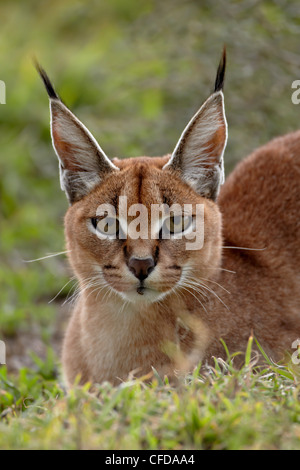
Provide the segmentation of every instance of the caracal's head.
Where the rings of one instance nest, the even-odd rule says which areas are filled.
[[[211,278],[219,265],[221,254],[221,217],[216,201],[220,186],[224,180],[223,155],[227,138],[227,129],[222,92],[225,68],[225,50],[218,70],[214,91],[191,120],[183,132],[172,154],[165,157],[140,157],[122,160],[110,160],[87,129],[60,100],[44,71],[38,68],[50,97],[51,127],[53,145],[59,159],[61,187],[66,192],[70,205],[65,218],[65,232],[70,261],[82,287],[109,296],[111,291],[126,300],[138,303],[159,301],[176,289],[189,290],[192,283],[202,278]]]

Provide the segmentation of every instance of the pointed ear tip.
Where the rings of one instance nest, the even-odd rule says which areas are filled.
[[[50,99],[52,99],[61,100],[55,91],[55,90],[47,74],[43,68],[41,66],[37,60],[36,57],[33,57],[33,63],[43,82],[47,92]]]
[[[215,83],[214,92],[222,91],[224,87],[225,74],[226,64],[226,45],[224,45],[222,54],[220,62],[218,68]]]

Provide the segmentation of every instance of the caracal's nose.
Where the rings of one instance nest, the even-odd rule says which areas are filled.
[[[142,281],[148,277],[149,275],[153,270],[155,266],[155,263],[153,258],[152,257],[142,258],[131,257],[129,260],[128,265],[130,271],[134,274],[136,278]]]

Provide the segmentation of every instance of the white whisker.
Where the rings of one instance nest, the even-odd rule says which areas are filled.
[[[35,259],[29,260],[21,260],[26,263],[30,263],[46,259],[57,256],[71,252],[73,250],[68,250],[64,251],[47,255],[46,256]]]
[[[245,247],[229,246],[222,246],[222,248],[229,249],[238,249],[254,251],[263,251],[267,249],[267,247],[261,248],[251,248]]]
[[[180,283],[180,287],[186,291],[190,294],[199,302],[202,307],[206,312],[207,314],[207,311],[205,307],[197,296],[187,288],[187,286],[182,284],[183,283]],[[189,286],[192,290],[194,288],[191,286]]]
[[[190,272],[195,274],[193,268],[189,266],[185,266],[184,268],[185,276],[184,282],[189,283],[192,289],[192,285],[196,290],[196,286],[199,289],[203,288],[205,289],[216,297],[225,307],[225,308],[229,310],[229,308],[213,289],[200,281],[200,279],[215,283],[217,285],[224,290],[229,294],[230,294],[230,292],[218,283],[215,281],[203,278],[191,276]]]
[[[206,289],[210,292],[224,305],[227,310],[229,310],[229,308],[223,301],[212,289],[205,285],[206,284],[201,283],[201,286]]]
[[[200,278],[189,277],[189,279],[191,279],[196,282],[198,282],[198,278],[199,279],[209,282],[213,283],[218,286],[222,289],[229,294],[231,293],[224,287],[219,283],[213,280],[205,278],[199,277]]]
[[[220,267],[213,268],[211,267],[206,267],[206,269],[213,270],[217,270],[224,271],[230,273],[236,274],[236,271],[234,271]]]
[[[76,279],[74,275],[70,280],[66,283],[65,284],[59,291],[48,303],[49,304],[51,303],[56,299],[66,286]]]

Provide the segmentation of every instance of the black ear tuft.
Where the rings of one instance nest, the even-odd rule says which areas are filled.
[[[53,86],[47,74],[44,70],[39,64],[36,60],[34,60],[35,66],[39,74],[43,81],[47,92],[49,96],[49,98],[54,99],[60,99],[56,92],[55,91]]]
[[[222,56],[218,67],[217,74],[215,82],[214,92],[222,91],[224,86],[225,73],[226,63],[226,48],[224,45]]]

